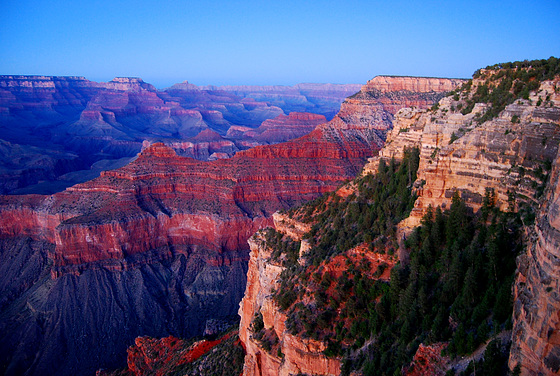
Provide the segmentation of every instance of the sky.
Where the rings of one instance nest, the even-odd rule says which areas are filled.
[[[232,1],[214,0],[189,1],[185,0],[86,0],[82,1],[36,0],[0,0],[0,74],[82,76],[95,81],[108,81],[116,77],[139,77],[161,89],[186,80],[197,85],[291,85],[302,82],[329,83],[363,83],[377,75],[398,75],[469,78],[476,69],[502,62],[560,57],[560,1],[518,0],[425,1],[291,0]]]

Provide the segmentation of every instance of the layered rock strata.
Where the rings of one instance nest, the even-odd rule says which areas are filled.
[[[163,141],[175,147],[179,154],[203,160],[231,157],[238,151],[269,142],[258,139],[239,140],[235,139],[207,140],[205,131],[216,132],[224,137],[231,126],[247,126],[254,130],[264,121],[290,112],[288,108],[280,107],[225,91],[204,90],[193,85],[181,85],[163,92],[139,78],[118,78],[106,83],[93,82],[81,77],[20,76],[0,76],[0,185],[0,193],[20,194],[35,193],[49,194],[100,175],[100,170],[114,168],[120,158],[132,158],[140,151],[144,140]],[[279,142],[303,135],[300,130],[270,131],[263,137]],[[343,97],[324,105],[332,111],[337,112]],[[280,92],[278,99],[280,105],[284,103]]]
[[[285,330],[285,317],[272,300],[271,293],[277,287],[277,280],[283,268],[270,262],[270,250],[258,235],[250,241],[251,249],[248,276],[248,282],[244,298],[241,304],[240,313],[242,318],[240,326],[240,337],[248,350],[245,362],[244,375],[281,375],[298,374],[335,375],[340,373],[341,361],[337,358],[328,358],[323,355],[326,345],[322,342],[296,337]],[[346,158],[362,152],[361,143],[365,141],[369,144],[382,147],[386,136],[387,130],[391,128],[393,114],[400,106],[413,105],[425,108],[444,95],[437,84],[432,89],[429,84],[424,102],[418,100],[419,94],[409,91],[403,85],[399,85],[400,92],[396,94],[387,90],[375,89],[375,78],[374,82],[364,86],[360,92],[344,102],[338,115],[331,122],[318,126],[312,133],[300,140],[305,140],[307,153],[324,155],[332,153],[329,145],[340,144],[351,145],[341,157]],[[278,353],[265,350],[260,343],[252,338],[251,323],[255,314],[261,312],[265,328],[271,336],[273,331],[280,342]],[[309,227],[283,215],[274,214],[274,223],[277,230],[299,241]],[[392,94],[399,98],[399,104],[388,106]],[[302,240],[300,255],[305,254],[308,243]],[[385,79],[397,84],[401,78],[390,77]],[[448,80],[452,89],[461,83]],[[423,82],[424,78],[417,81]]]
[[[273,250],[266,243],[265,239],[259,233],[249,240],[251,249],[246,291],[243,299],[240,304],[239,313],[241,317],[240,330],[240,339],[245,344],[246,353],[243,376],[285,376],[297,374],[330,375],[340,375],[341,361],[337,358],[328,358],[323,353],[326,347],[324,343],[310,339],[303,339],[289,333],[286,329],[286,317],[280,310],[272,298],[272,292],[279,287],[278,279],[285,268],[270,261]],[[272,332],[279,340],[279,349],[274,353],[264,348],[261,343],[253,338],[253,330],[251,324],[256,314],[262,314],[265,330]],[[294,221],[277,214],[273,217],[276,229],[281,232],[293,236]],[[300,241],[302,237],[297,237],[293,240]],[[288,222],[288,227],[283,226]]]
[[[262,144],[272,144],[287,141],[301,137],[309,133],[318,125],[326,123],[326,118],[322,115],[308,113],[292,112],[288,115],[280,115],[273,119],[265,120],[257,129],[247,128],[242,129],[238,127],[228,129],[228,136],[241,141],[245,145],[252,145],[256,146]]]
[[[557,375],[560,371],[560,212],[559,208],[560,202],[560,154],[555,161],[545,201],[540,209],[535,225],[527,229],[527,234],[530,240],[525,254],[518,258],[518,272],[514,287],[514,314],[513,343],[510,354],[509,365],[512,370],[519,365],[522,375]]]
[[[216,351],[218,346],[232,337],[237,337],[237,332],[231,332],[213,340],[204,339],[197,342],[187,341],[171,336],[159,339],[147,337],[139,337],[134,341],[134,345],[128,348],[127,365],[127,369],[112,371],[104,370],[100,370],[96,372],[96,376],[131,376],[154,375],[163,375],[174,374],[190,368],[189,364],[195,362],[211,351]],[[233,344],[232,346],[238,346],[240,344]]]
[[[0,325],[0,361],[6,374],[86,373],[99,368],[118,368],[124,361],[125,350],[135,337],[143,335],[188,337],[201,333],[208,319],[225,319],[234,313],[243,293],[248,259],[247,238],[257,230],[272,224],[272,213],[332,191],[344,181],[357,175],[366,160],[377,152],[390,126],[387,122],[379,122],[381,109],[370,101],[353,99],[332,122],[320,125],[308,135],[287,143],[258,147],[238,153],[232,158],[205,162],[178,156],[175,151],[161,143],[150,144],[127,166],[102,173],[97,179],[74,186],[54,195],[0,196],[0,241],[5,261],[1,266],[8,277],[2,286],[2,321]],[[138,94],[155,102],[159,100],[134,81],[131,93],[108,94],[115,103],[109,110],[115,114],[134,110],[123,104]],[[315,357],[305,358],[304,353],[310,349],[318,354],[322,351],[320,345],[293,338],[292,345],[286,348],[286,358],[294,350],[313,365]],[[199,137],[205,142],[218,142],[219,132],[206,132]],[[14,262],[24,267],[25,273],[18,274]],[[166,101],[178,92],[168,91]],[[294,360],[294,367],[305,367]],[[232,113],[235,104],[226,108]],[[337,363],[326,367],[333,370]]]
[[[418,177],[415,186],[419,196],[409,222],[416,226],[429,205],[446,207],[450,205],[453,194],[457,191],[468,204],[475,209],[480,208],[487,191],[493,191],[497,205],[503,210],[517,210],[525,203],[536,203],[535,194],[546,182],[546,176],[557,153],[560,140],[560,111],[558,107],[560,100],[556,87],[559,81],[544,81],[538,91],[527,100],[520,99],[508,106],[494,119],[478,124],[477,119],[486,111],[487,105],[483,103],[476,104],[472,112],[464,115],[457,109],[462,102],[450,96],[441,100],[437,110],[425,110],[403,109],[396,114],[393,128],[382,151],[365,166],[365,171],[374,171],[380,159],[401,158],[404,147],[420,147],[421,155]],[[536,106],[539,98],[550,98],[550,106]],[[483,80],[473,80],[473,90],[483,84]]]
[[[257,101],[266,103],[283,108],[287,112],[311,112],[324,115],[329,121],[335,116],[342,101],[349,96],[359,91],[362,85],[356,84],[310,84],[306,83],[292,86],[284,86],[280,85],[268,86],[211,86],[201,87],[202,89],[220,92],[228,92],[246,98],[251,98]],[[337,109],[333,111],[333,106]]]
[[[489,109],[486,103],[475,103],[472,112],[465,115],[459,111],[463,98],[446,97],[439,102],[439,108],[428,111],[404,109],[396,114],[393,130],[389,133],[386,144],[377,157],[371,159],[364,171],[376,170],[380,159],[401,158],[404,147],[420,147],[421,159],[415,188],[419,196],[410,217],[399,226],[405,232],[418,225],[428,205],[448,207],[456,191],[475,210],[480,208],[487,192],[492,192],[491,199],[496,206],[505,211],[525,210],[529,206],[539,206],[536,224],[525,229],[528,241],[527,253],[518,258],[518,272],[514,288],[514,326],[509,364],[511,370],[519,365],[522,375],[554,375],[560,371],[559,313],[558,282],[560,235],[557,218],[558,184],[558,147],[560,140],[560,80],[542,81],[537,90],[507,106],[496,118],[479,124],[478,119]],[[474,79],[470,95],[485,83],[483,79]],[[547,186],[546,194],[542,196],[543,190]]]
[[[361,148],[364,154],[342,159],[348,152],[333,145],[322,153],[292,150],[298,145],[278,146],[273,150],[258,149],[240,153],[231,159],[203,162],[177,156],[173,150],[160,143],[147,148],[132,164],[117,170],[105,172],[96,180],[78,185],[52,196],[1,197],[0,235],[3,259],[2,267],[7,277],[2,288],[2,313],[5,318],[0,325],[2,363],[6,374],[30,374],[91,372],[99,368],[118,368],[123,360],[126,348],[139,335],[188,337],[201,333],[207,319],[226,318],[234,314],[243,293],[248,259],[246,239],[260,228],[271,225],[271,213],[333,189],[345,179],[357,173],[365,159],[375,148]],[[61,350],[60,342],[68,344]],[[26,272],[19,273],[21,264]],[[93,352],[96,356],[83,356]]]

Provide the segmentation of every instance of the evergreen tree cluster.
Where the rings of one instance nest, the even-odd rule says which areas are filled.
[[[406,246],[410,253],[410,262],[393,267],[388,293],[383,295],[371,316],[373,345],[363,354],[346,362],[346,370],[362,367],[365,375],[377,375],[390,374],[409,362],[420,343],[449,342],[447,352],[451,357],[469,354],[494,335],[511,327],[512,301],[512,286],[515,269],[515,259],[521,247],[521,222],[517,214],[500,212],[492,206],[492,194],[488,191],[483,208],[478,214],[473,214],[457,194],[449,210],[429,209],[419,226],[406,241]]]
[[[362,243],[370,244],[368,252],[391,252],[396,245],[395,225],[408,215],[416,198],[411,189],[418,165],[418,149],[407,150],[403,162],[380,163],[378,174],[359,178],[354,181],[355,193],[344,198],[332,193],[292,211],[288,214],[314,225],[305,236],[313,247],[305,257],[306,265],[297,263],[297,246],[280,234],[270,232],[267,236],[280,250],[275,255],[286,268],[280,276],[280,287],[272,296],[288,317],[287,329],[299,336],[321,340],[328,344],[325,355],[344,357],[343,373],[358,369],[366,375],[391,375],[410,362],[420,343],[449,342],[446,352],[452,357],[469,354],[486,341],[511,326],[512,302],[512,285],[515,269],[515,258],[521,248],[521,222],[519,214],[500,212],[494,205],[494,193],[488,190],[481,210],[475,214],[456,193],[449,209],[429,208],[421,223],[405,241],[405,247],[410,256],[407,263],[398,263],[392,270],[389,283],[377,278],[387,266],[382,264],[374,274],[367,261],[349,257],[346,251]],[[338,279],[324,267],[337,255],[345,260],[345,270]],[[505,373],[504,348],[487,367],[497,367]]]
[[[483,70],[479,70],[474,73],[473,78],[485,80],[484,84],[478,86],[473,94],[469,98],[468,96],[472,89],[473,80],[469,80],[457,91],[451,93],[458,101],[461,92],[466,98],[466,103],[458,105],[463,115],[470,113],[474,107],[475,103],[486,103],[490,105],[482,116],[476,118],[479,124],[494,118],[510,104],[517,99],[529,99],[529,93],[539,88],[541,82],[553,79],[560,74],[560,60],[551,56],[548,60],[542,60],[522,61],[499,64],[487,67]],[[536,104],[542,105],[542,101]]]
[[[343,199],[335,193],[328,195],[327,199],[323,198],[304,207],[305,213],[302,221],[314,223],[312,230],[304,236],[311,242],[312,248],[307,257],[307,263],[317,265],[322,261],[341,253],[364,242],[392,240],[395,234],[395,225],[403,219],[407,217],[413,207],[416,197],[411,191],[412,185],[416,179],[416,174],[419,163],[419,148],[405,150],[402,162],[398,165],[393,158],[388,164],[381,160],[376,176],[369,174],[354,181],[357,187],[357,192]],[[393,250],[389,243],[387,249]]]

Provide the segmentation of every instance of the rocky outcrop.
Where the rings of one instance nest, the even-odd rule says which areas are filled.
[[[388,76],[376,76],[367,83],[360,91],[346,101],[352,103],[352,99],[376,103],[388,114],[394,115],[398,111],[403,108],[413,107],[420,108],[426,108],[439,101],[445,94],[461,86],[467,80],[459,79],[416,77]]]
[[[240,330],[240,339],[245,344],[246,354],[243,376],[284,376],[296,374],[331,375],[336,375],[340,373],[341,361],[337,358],[328,358],[323,353],[326,347],[324,343],[310,339],[303,339],[289,333],[286,329],[286,317],[272,299],[272,292],[280,286],[277,281],[284,268],[270,261],[272,251],[261,234],[256,234],[249,242],[251,249],[246,291],[243,299],[240,304],[239,313],[241,317]],[[273,333],[278,339],[279,345],[275,352],[265,349],[259,341],[253,338],[253,330],[252,323],[255,316],[261,314],[265,330]],[[282,217],[277,215],[274,220],[278,228],[284,228]]]
[[[447,347],[447,344],[441,343],[437,343],[430,345],[426,345],[420,344],[410,365],[407,366],[403,373],[406,376],[420,376],[424,375],[439,376],[445,375],[448,369],[449,358],[441,355],[443,350]]]
[[[421,147],[421,159],[415,186],[419,196],[409,222],[412,226],[417,225],[429,205],[448,207],[455,191],[459,192],[464,200],[475,209],[480,208],[487,191],[493,191],[497,205],[503,210],[518,210],[523,204],[536,202],[535,193],[546,184],[546,175],[557,152],[560,139],[558,106],[560,98],[554,88],[558,81],[544,81],[537,92],[527,100],[520,99],[508,106],[495,118],[482,124],[477,121],[488,107],[483,103],[475,105],[472,112],[463,115],[458,109],[462,103],[451,96],[440,100],[438,109],[428,110],[403,109],[395,115],[394,127],[388,136],[386,144],[378,158],[373,158],[364,170],[371,171],[376,169],[379,159],[401,158],[404,147]],[[539,99],[548,97],[553,105],[547,107],[535,106]],[[481,84],[483,80],[474,80],[472,92]]]
[[[445,78],[423,77],[399,76],[376,76],[365,85],[368,91],[378,91],[382,93],[399,92],[405,92],[428,93],[449,92],[454,90],[467,81],[463,79],[451,79]]]
[[[559,209],[560,199],[560,155],[556,157],[544,203],[539,211],[536,223],[527,230],[529,242],[526,253],[518,258],[518,272],[514,287],[514,326],[512,338],[513,342],[510,354],[509,365],[512,370],[519,365],[521,370],[521,375],[557,375],[560,371],[560,239],[560,213]]]
[[[230,332],[214,340],[204,339],[196,342],[184,340],[171,336],[159,339],[148,337],[139,337],[134,341],[134,345],[128,348],[127,365],[127,369],[114,371],[100,370],[96,373],[96,376],[132,376],[155,375],[167,375],[183,371],[193,367],[189,366],[205,355],[212,351],[220,350],[219,345],[233,337],[237,337],[237,332]],[[232,346],[240,346],[233,344]]]
[[[422,78],[382,76],[377,76],[362,87],[360,91],[343,102],[340,111],[330,124],[334,125],[338,130],[342,127],[348,129],[348,133],[352,133],[357,137],[363,137],[378,144],[381,149],[386,137],[386,130],[391,129],[395,113],[401,109],[413,106],[424,109],[441,99],[448,91],[458,87],[464,80]],[[374,130],[370,129],[366,130],[363,126],[369,123],[375,123]],[[337,137],[335,131],[331,133],[333,137]],[[350,124],[346,127],[342,124]],[[414,81],[415,85],[409,83]]]

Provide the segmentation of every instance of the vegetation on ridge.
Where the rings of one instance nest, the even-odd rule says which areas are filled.
[[[500,212],[494,205],[495,198],[492,191],[487,192],[482,209],[474,214],[456,194],[449,210],[429,208],[421,223],[404,243],[411,260],[393,267],[385,262],[372,265],[368,256],[374,254],[390,257],[396,248],[395,225],[409,214],[415,198],[411,190],[418,164],[418,150],[408,150],[402,163],[380,164],[378,174],[359,178],[354,181],[355,193],[344,198],[335,193],[316,200],[288,213],[300,220],[315,224],[304,237],[311,245],[311,249],[305,256],[305,266],[297,262],[299,245],[271,229],[266,236],[276,253],[272,256],[286,267],[280,278],[280,287],[273,298],[287,315],[287,329],[293,334],[326,342],[325,355],[344,357],[343,375],[359,368],[366,375],[391,375],[410,362],[420,343],[448,342],[446,351],[451,357],[469,354],[486,341],[511,326],[512,300],[511,289],[515,268],[515,259],[521,247],[521,220],[518,214]],[[508,371],[504,361],[508,348],[492,345],[487,366],[504,374]],[[357,246],[362,258],[348,251]],[[380,276],[392,267],[389,280]]]
[[[494,118],[510,104],[519,99],[529,100],[529,93],[539,88],[541,82],[553,79],[560,74],[560,60],[551,56],[548,60],[521,61],[498,64],[478,70],[472,75],[474,80],[483,80],[482,84],[478,85],[473,93],[473,80],[467,81],[462,87],[451,93],[456,101],[465,100],[457,106],[463,115],[470,114],[476,103],[486,103],[490,105],[483,114],[476,119],[479,124]],[[537,105],[543,104],[542,100]]]

